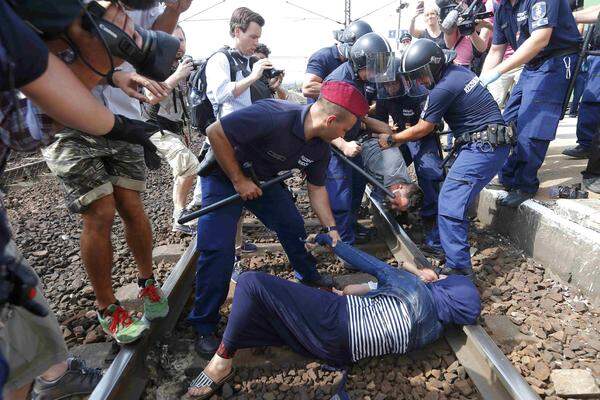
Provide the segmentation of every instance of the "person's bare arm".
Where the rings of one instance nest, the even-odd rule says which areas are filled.
[[[238,97],[244,92],[255,82],[261,78],[265,69],[269,69],[273,68],[272,62],[265,58],[266,59],[261,59],[254,63],[252,71],[249,76],[246,77],[239,81],[235,81],[235,86],[232,92],[234,97]]]
[[[234,149],[226,136],[220,122],[216,121],[207,128],[206,132],[217,161],[234,186],[236,190],[244,200],[251,200],[262,196],[262,190],[249,178],[244,175],[240,166],[235,156]]]
[[[530,37],[526,39],[524,43],[508,58],[500,63],[495,69],[501,74],[505,73],[530,61],[543,49],[548,45],[553,29],[554,28],[541,28],[533,31]]]
[[[572,13],[577,23],[591,24],[596,22],[598,18],[600,11],[600,5],[596,5]]]
[[[421,35],[422,37],[424,31],[419,29],[415,27],[416,20],[420,14],[416,14],[411,17],[409,29],[409,33],[413,36],[417,38],[421,38]]]
[[[393,131],[389,124],[380,120],[370,117],[365,117],[363,120],[366,126],[366,128],[374,133],[383,134],[393,134]]]
[[[420,119],[417,124],[406,129],[398,133],[392,135],[392,138],[395,144],[397,145],[405,143],[409,141],[414,141],[426,136],[434,130],[436,125],[432,123],[422,119]],[[384,149],[389,148],[387,141],[389,135],[383,134],[379,136],[379,143],[381,148]]]
[[[49,116],[61,124],[93,135],[102,135],[108,133],[115,124],[115,118],[113,113],[99,102],[83,84],[60,59],[59,59],[50,52],[46,71],[38,78],[19,89]]]
[[[475,32],[471,35],[469,37],[475,48],[481,53],[485,52],[488,47],[488,42],[490,37],[491,31],[488,27],[483,27],[479,33]]]
[[[335,220],[330,206],[328,193],[325,186],[320,186],[314,185],[309,182],[308,181],[307,186],[309,199],[313,210],[319,219],[323,227],[335,226]],[[338,231],[331,231],[327,234],[332,238],[332,246],[335,246],[340,239]]]
[[[459,33],[457,27],[455,27],[451,33],[444,33],[444,39],[446,46],[446,48],[450,49],[454,49],[459,37]]]
[[[191,6],[192,0],[179,0],[173,3],[169,2],[165,2],[165,8],[162,14],[158,16],[153,25],[151,29],[165,32],[171,34],[174,30],[178,22],[179,16]]]
[[[492,44],[492,45],[485,59],[481,74],[483,74],[488,71],[492,69],[502,62],[503,57],[507,47],[507,44]]]
[[[306,73],[302,88],[302,94],[306,97],[308,97],[316,100],[319,96],[323,80],[322,78],[314,74]]]

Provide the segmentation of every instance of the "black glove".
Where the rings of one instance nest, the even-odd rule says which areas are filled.
[[[160,166],[161,160],[157,153],[157,148],[150,140],[150,136],[159,131],[161,127],[146,122],[130,119],[121,115],[115,115],[115,123],[112,129],[104,137],[111,140],[119,140],[134,144],[142,145],[144,152],[145,165],[152,170],[157,170]]]

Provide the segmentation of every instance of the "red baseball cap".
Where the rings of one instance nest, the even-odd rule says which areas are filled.
[[[355,115],[359,118],[363,117],[368,113],[369,107],[368,103],[365,97],[355,86],[350,83],[342,81],[329,81],[322,83],[320,95],[325,99],[344,108]]]

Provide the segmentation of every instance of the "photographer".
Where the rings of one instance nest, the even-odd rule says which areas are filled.
[[[123,117],[114,115],[97,101],[61,60],[53,55],[39,38],[13,11],[4,0],[0,0],[0,103],[0,174],[4,167],[10,150],[31,151],[52,140],[53,121],[41,113],[32,102],[18,98],[17,87],[58,123],[75,127],[94,135],[133,140],[152,148],[143,123],[138,124]],[[67,357],[67,349],[58,323],[43,295],[39,281],[34,271],[17,249],[11,235],[4,207],[0,197],[0,284],[3,291],[0,296],[0,375],[9,375],[4,388],[0,387],[5,398],[9,400],[26,398],[35,379],[32,398],[57,399],[76,394],[89,394],[101,378],[100,371],[87,368],[82,360]],[[126,19],[115,7],[107,11],[113,22],[117,19],[125,23]],[[66,92],[69,96],[59,95]]]
[[[187,212],[185,208],[187,198],[194,184],[196,175],[199,169],[200,165],[196,156],[184,143],[184,127],[185,104],[183,100],[183,84],[192,71],[193,67],[193,61],[189,56],[184,58],[186,47],[186,38],[183,29],[178,25],[173,33],[180,43],[174,64],[175,71],[164,83],[170,90],[170,95],[161,98],[153,96],[151,92],[146,90],[145,94],[150,100],[145,110],[151,121],[161,127],[161,131],[154,134],[151,138],[161,155],[171,166],[174,178],[173,193],[172,192],[174,206],[173,213],[173,224],[172,231],[192,236],[196,230],[188,225],[180,224],[176,221]]]
[[[270,70],[277,74],[273,77],[267,76],[263,76],[263,80],[277,99],[285,100],[300,104],[306,104],[307,100],[305,97],[297,93],[289,91],[282,87],[282,80],[286,73],[282,70]],[[263,59],[268,58],[271,52],[267,46],[263,44],[259,44],[254,51],[253,57],[257,59]]]
[[[64,186],[68,210],[82,215],[83,227],[80,239],[81,257],[96,296],[98,319],[105,333],[121,344],[134,342],[149,326],[148,321],[166,316],[169,310],[168,303],[153,275],[152,254],[152,231],[139,194],[145,190],[146,166],[156,169],[160,164],[160,158],[149,161],[140,147],[123,141],[108,142],[102,138],[87,138],[83,140],[79,131],[67,127],[57,134],[57,140],[42,151],[49,168]],[[138,121],[142,120],[139,100],[148,101],[147,97],[137,92],[141,85],[157,96],[164,96],[168,94],[165,86],[135,72],[133,64],[125,63],[106,80],[109,85],[100,85],[94,89],[95,94],[112,111]],[[111,242],[111,230],[117,210],[124,224],[126,240],[135,260],[138,272],[138,283],[144,306],[143,319],[131,314],[118,303],[112,287],[112,274],[113,250]],[[170,33],[174,30],[179,14],[189,7],[191,0],[181,0],[175,3],[170,2],[163,7],[157,5],[146,10],[128,10],[126,15],[139,27],[146,29],[160,29]],[[167,59],[169,68],[173,61]]]
[[[415,13],[411,18],[409,33],[416,38],[424,38],[429,39],[437,43],[441,48],[445,48],[444,36],[440,26],[440,11],[438,6],[432,1],[428,3],[426,8],[423,1],[418,1],[417,8]],[[416,29],[415,24],[416,20],[420,15],[424,15],[425,25],[426,25],[424,30]]]
[[[515,13],[513,0],[502,0],[496,8],[493,36],[493,43],[484,65],[480,78],[482,85],[486,86],[495,81],[507,72],[525,64],[519,80],[512,90],[504,111],[503,116],[507,123],[516,125],[518,142],[510,156],[499,174],[499,181],[510,193],[500,201],[501,206],[516,207],[528,199],[533,198],[539,187],[537,172],[544,160],[550,141],[554,139],[562,110],[562,106],[573,70],[577,61],[577,56],[582,40],[569,5],[568,0],[528,0],[518,4],[519,13]],[[513,55],[502,61],[508,43],[515,51]],[[517,21],[517,14],[525,16]]]

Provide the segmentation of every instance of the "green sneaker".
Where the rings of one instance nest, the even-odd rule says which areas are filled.
[[[148,324],[130,313],[121,306],[113,304],[108,307],[104,317],[98,312],[98,319],[102,328],[106,334],[112,337],[120,344],[126,344],[131,343],[139,339],[144,331],[149,328]]]
[[[147,279],[145,288],[141,289],[138,296],[143,299],[144,307],[144,317],[147,321],[151,321],[155,319],[165,317],[169,311],[168,299],[164,295],[161,289],[157,286],[155,281],[151,279]]]

